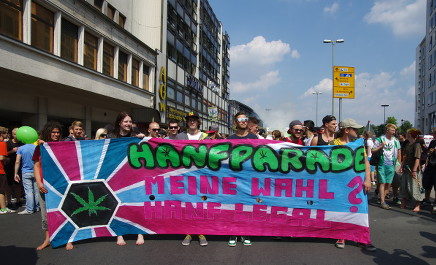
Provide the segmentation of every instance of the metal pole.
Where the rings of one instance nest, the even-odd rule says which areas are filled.
[[[334,80],[333,82],[334,78],[334,41],[331,42],[332,46],[332,64],[331,68],[332,72],[332,114],[330,114],[334,116]]]
[[[319,93],[317,91],[316,93],[316,116],[315,123],[317,126],[318,118],[318,97]]]
[[[339,98],[339,108],[338,113],[339,123],[342,119],[341,120],[342,113],[342,98]]]
[[[384,111],[384,115],[383,124],[387,123],[386,122],[386,116],[385,118],[386,114],[385,116],[386,107],[383,107]]]

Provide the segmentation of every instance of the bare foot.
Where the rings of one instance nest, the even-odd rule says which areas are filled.
[[[43,243],[36,248],[36,250],[41,250],[49,246],[50,244],[50,242],[48,241],[44,241]]]
[[[136,240],[136,245],[140,245],[144,244],[144,236],[142,234],[138,234],[137,241]]]
[[[117,245],[121,246],[126,245],[126,241],[125,243],[123,236],[117,236]]]
[[[72,243],[70,242],[66,244],[65,249],[68,250],[72,250],[74,247]]]
[[[411,211],[415,212],[419,212],[420,210],[420,205],[418,205]]]

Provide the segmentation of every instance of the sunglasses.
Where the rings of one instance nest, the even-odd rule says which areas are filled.
[[[303,132],[305,130],[301,129],[292,129],[296,132]]]
[[[107,137],[107,134],[100,134],[100,137]]]
[[[237,121],[240,122],[247,122],[248,120],[248,118],[237,118]]]
[[[155,132],[157,132],[161,130],[158,128],[154,128],[156,129],[150,129]]]
[[[178,126],[169,126],[169,129],[178,129]]]

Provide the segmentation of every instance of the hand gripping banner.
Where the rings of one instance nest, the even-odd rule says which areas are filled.
[[[366,243],[370,242],[367,198],[363,191],[363,183],[365,176],[363,140],[340,146],[301,147],[288,143],[269,140],[223,140],[179,141],[145,138],[122,138],[116,139],[47,143],[41,149],[44,183],[48,190],[46,200],[50,239],[53,247],[88,238],[133,234],[185,234],[313,237],[343,239]]]

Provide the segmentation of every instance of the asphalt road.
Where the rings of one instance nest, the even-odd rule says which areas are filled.
[[[15,214],[0,215],[0,265],[19,264],[168,264],[323,264],[405,264],[409,265],[436,264],[436,214],[430,214],[429,208],[425,208],[422,212],[417,214],[395,207],[390,210],[384,210],[372,204],[370,208],[370,219],[373,243],[378,248],[376,252],[366,252],[351,242],[347,242],[345,249],[338,249],[334,247],[334,240],[328,239],[296,238],[285,238],[279,242],[267,237],[252,237],[253,245],[249,247],[245,246],[238,242],[237,247],[227,247],[227,237],[217,236],[208,236],[209,243],[208,247],[200,247],[197,241],[193,241],[190,246],[181,246],[182,235],[158,235],[147,237],[144,246],[135,246],[135,237],[127,237],[127,246],[116,246],[114,238],[108,238],[88,240],[76,243],[73,250],[67,251],[63,248],[54,249],[48,248],[42,251],[36,251],[35,248],[42,239],[39,213],[31,215],[22,216]]]

